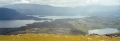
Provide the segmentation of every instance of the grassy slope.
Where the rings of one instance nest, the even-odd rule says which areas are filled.
[[[0,36],[0,41],[103,41],[101,40],[106,41],[120,41],[120,39],[116,37],[110,38],[104,36],[104,37],[97,36],[99,37],[92,36],[88,36],[78,35],[77,36],[73,35],[61,35],[47,34],[26,34],[22,35],[19,35],[21,36],[16,35],[2,36]]]

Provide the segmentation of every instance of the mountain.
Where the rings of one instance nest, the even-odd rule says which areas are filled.
[[[15,5],[10,5],[2,6],[6,8],[11,8],[16,10],[23,14],[31,14],[35,15],[33,14],[46,15],[54,15],[61,14],[63,11],[63,13],[65,12],[61,9],[68,9],[66,8],[62,7],[64,8],[58,7],[53,7],[48,5],[44,5],[32,4],[13,4]],[[59,11],[60,11],[60,12],[59,13]],[[61,11],[62,11],[62,12],[61,13]]]
[[[10,29],[10,28],[6,30],[4,30],[5,29],[7,28],[4,28],[4,29],[2,27],[3,30],[0,30],[1,31],[5,32],[3,33],[0,34],[18,34],[33,33],[38,33],[36,34],[40,33],[55,34],[65,34],[69,35],[67,34],[77,35],[84,34],[88,33],[88,30],[98,29],[105,28],[117,28],[119,30],[118,35],[120,35],[120,20],[119,20],[115,18],[103,17],[99,17],[94,16],[90,17],[83,18],[69,19],[58,19],[54,21],[50,22],[41,22],[43,23],[39,22],[41,23],[37,22],[39,23],[27,24],[27,26],[23,26],[19,28],[15,29],[17,28],[14,28]],[[8,33],[4,33],[6,32],[10,32]],[[8,31],[11,30],[13,31]]]
[[[55,7],[47,5],[43,5],[33,4],[13,4],[15,5],[10,5],[2,6],[6,8],[10,8],[14,9],[23,14],[33,15],[37,15],[35,14],[40,15],[82,15],[95,16],[104,16],[115,17],[119,17],[120,15],[120,11],[119,13],[120,9],[119,5],[111,6],[98,5],[94,5],[82,6],[72,8],[68,7]]]
[[[27,16],[16,11],[17,10],[6,8],[0,8],[0,20],[22,20],[31,19],[40,20],[40,18],[29,16]],[[42,18],[41,17],[41,19],[42,19]]]

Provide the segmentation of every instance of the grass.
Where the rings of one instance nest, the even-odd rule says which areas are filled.
[[[5,36],[1,35],[0,37],[0,41],[120,41],[120,38],[116,37],[111,38],[104,36],[96,36],[98,37],[94,36],[90,36],[76,35],[62,35],[48,34],[24,34],[20,35],[9,35]]]

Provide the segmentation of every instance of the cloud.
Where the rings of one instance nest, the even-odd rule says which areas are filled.
[[[22,4],[20,3],[25,4],[29,4],[31,2],[27,0],[19,0],[21,1],[17,1],[11,4]]]
[[[0,0],[0,3],[2,2],[7,4],[11,4],[15,3],[13,4],[23,3],[27,3],[28,5],[28,3],[32,4],[36,4],[49,5],[53,6],[66,7],[74,7],[81,6],[92,5],[96,5],[94,4],[99,5],[120,5],[119,1],[120,2],[119,0],[21,0],[23,1],[19,0]],[[4,4],[0,4],[1,6],[2,5]]]
[[[86,3],[98,3],[100,1],[98,0],[87,0]]]

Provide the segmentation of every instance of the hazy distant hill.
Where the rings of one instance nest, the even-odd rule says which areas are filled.
[[[71,9],[70,8],[66,8],[62,7],[64,8],[60,7],[53,7],[48,5],[44,5],[32,4],[17,4],[13,5],[7,5],[3,7],[15,9],[21,13],[24,14],[32,14],[45,15],[58,15],[59,13],[59,15],[64,13],[65,14],[65,12],[63,10],[63,9],[67,11],[67,9]],[[67,12],[66,14],[68,15]]]
[[[0,20],[22,20],[33,19],[38,20],[36,19],[40,20],[40,18],[33,17],[31,16],[27,16],[16,11],[17,10],[6,8],[0,8]]]
[[[112,16],[110,17],[115,16],[120,16],[120,11],[119,13],[120,9],[119,5],[117,6],[118,5],[114,6],[109,6],[99,5],[95,5],[81,6],[73,8],[67,7],[55,7],[47,5],[43,5],[33,4],[15,4],[13,5],[7,5],[2,7],[10,8],[14,9],[23,14],[32,14],[45,15],[83,15],[96,16]]]
[[[23,33],[21,34],[26,33],[41,33],[56,34],[75,34],[73,35],[80,34],[85,34],[89,31],[88,30],[96,29],[105,28],[118,28],[120,33],[120,20],[119,20],[115,18],[101,17],[94,17],[96,16],[92,17],[81,18],[73,19],[58,19],[54,21],[50,22],[35,23],[31,24],[27,24],[27,26],[25,26],[21,27],[16,30],[16,28],[12,28],[15,30],[12,32],[10,32],[9,31],[9,30],[6,31],[6,30],[2,30],[4,32],[5,31],[7,32],[8,31],[9,33],[6,33],[7,34],[19,34]]]

